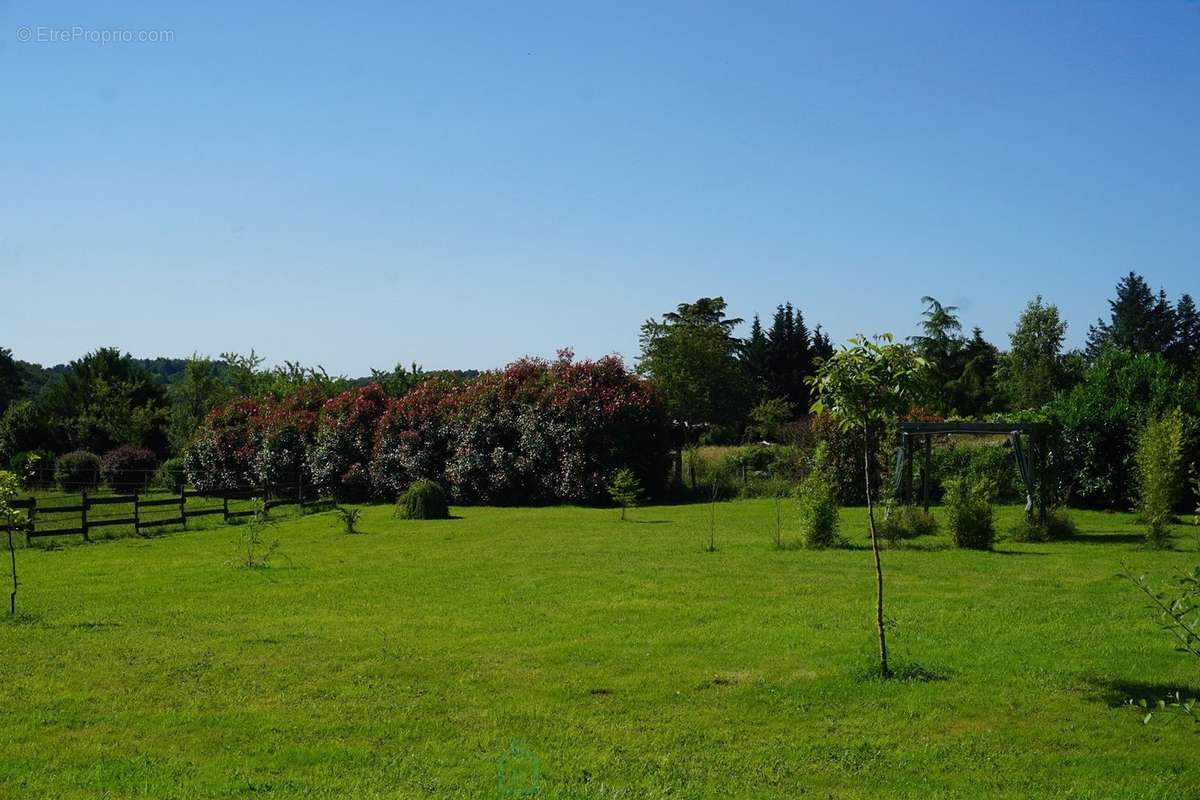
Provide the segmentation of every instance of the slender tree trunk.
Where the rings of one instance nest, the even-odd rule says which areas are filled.
[[[10,553],[13,588],[10,597],[10,614],[15,616],[15,603],[18,585],[12,527],[11,522],[7,527],[7,536]]]
[[[884,679],[892,677],[888,662],[884,616],[884,588],[883,575],[873,507],[871,476],[871,447],[869,426],[864,425],[864,470],[870,534],[876,577],[876,617],[880,655],[880,674]]]

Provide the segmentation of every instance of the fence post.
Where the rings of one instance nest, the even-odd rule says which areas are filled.
[[[140,501],[140,496],[136,491],[134,494],[133,511],[135,534],[140,534],[140,511],[139,507]]]
[[[187,520],[185,508],[186,502],[186,485],[180,486],[179,503],[179,511],[182,524],[182,527],[186,529],[187,524]]]
[[[88,507],[88,494],[86,490],[81,492],[81,528],[84,541],[90,541],[88,530],[88,521],[87,517]]]
[[[222,492],[222,499],[223,503],[222,510],[224,523],[228,523],[229,516],[228,501],[229,503],[228,490]]]

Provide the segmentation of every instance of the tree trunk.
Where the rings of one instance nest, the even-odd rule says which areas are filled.
[[[15,616],[15,604],[18,585],[15,556],[15,551],[12,534],[13,534],[11,521],[7,528],[7,535],[10,554],[13,588],[10,597],[10,614]]]
[[[891,673],[888,663],[884,616],[884,590],[883,575],[873,507],[871,481],[871,448],[869,427],[864,425],[864,467],[867,505],[870,534],[876,577],[876,617],[880,656],[880,673],[882,678],[891,678]]]

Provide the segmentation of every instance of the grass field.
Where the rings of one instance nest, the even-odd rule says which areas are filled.
[[[947,538],[927,538],[884,554],[895,659],[905,679],[886,683],[873,678],[872,574],[861,508],[844,511],[843,526],[857,548],[818,552],[772,550],[770,501],[740,501],[717,506],[717,552],[705,552],[707,505],[638,508],[624,524],[613,510],[460,508],[449,522],[402,522],[386,506],[367,507],[357,536],[345,534],[333,513],[284,520],[268,535],[281,541],[270,569],[234,567],[242,526],[18,552],[23,616],[0,625],[0,798],[154,797],[481,798],[502,796],[500,765],[538,769],[538,797],[711,798],[1195,798],[1200,792],[1196,727],[1186,722],[1142,724],[1123,699],[1198,688],[1197,664],[1176,653],[1133,587],[1114,576],[1125,564],[1162,582],[1198,561],[1191,539],[1180,527],[1175,552],[1142,552],[1130,516],[1076,512],[1080,539],[1059,544],[1000,544],[994,554],[946,550]],[[502,761],[515,742],[532,754]],[[1004,508],[1002,530],[1020,512]]]

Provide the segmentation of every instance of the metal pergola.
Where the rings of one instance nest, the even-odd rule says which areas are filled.
[[[930,501],[932,437],[938,435],[1007,435],[1011,443],[1016,464],[1026,490],[1026,514],[1034,514],[1036,497],[1037,519],[1042,520],[1045,514],[1045,500],[1040,477],[1042,466],[1041,449],[1039,439],[1039,425],[1035,423],[1001,422],[996,423],[974,422],[901,422],[898,427],[900,436],[900,446],[897,456],[897,468],[895,492],[908,504],[913,503],[913,439],[923,438],[924,464],[922,485],[923,507],[928,512]]]

